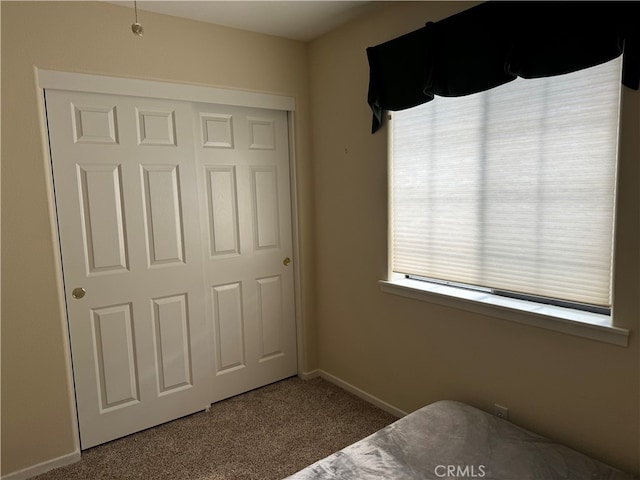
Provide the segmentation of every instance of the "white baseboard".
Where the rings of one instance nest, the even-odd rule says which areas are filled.
[[[2,475],[1,480],[25,480],[36,476],[56,468],[62,467],[80,461],[81,455],[80,451],[78,450],[69,454],[46,461],[9,474]]]
[[[385,411],[399,418],[407,415],[407,413],[360,389],[339,378],[320,369],[317,369],[310,372],[303,372],[299,374],[300,378],[307,380],[314,378],[318,376],[332,383]]]
[[[303,379],[304,380],[309,380],[315,378],[319,376],[321,371],[319,369],[315,369],[310,372],[301,372],[298,374],[299,378]]]

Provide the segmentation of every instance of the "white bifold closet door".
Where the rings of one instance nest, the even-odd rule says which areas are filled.
[[[201,410],[211,403],[296,374],[297,369],[293,282],[291,216],[287,119],[286,112],[124,96],[46,90],[46,105],[80,434],[83,449]]]

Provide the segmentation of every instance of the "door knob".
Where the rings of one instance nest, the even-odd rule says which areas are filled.
[[[84,297],[86,292],[86,290],[85,289],[81,287],[76,287],[78,288],[74,288],[72,292],[72,297],[76,299],[80,299]]]
[[[289,266],[290,262],[291,264],[291,259],[288,257],[286,257],[283,261],[283,265],[285,266]]]

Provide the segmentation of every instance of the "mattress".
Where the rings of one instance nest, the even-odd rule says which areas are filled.
[[[585,480],[627,480],[637,478],[557,443],[468,405],[452,401],[439,401],[415,411],[373,434],[315,463],[287,478],[295,480],[337,479],[346,480],[368,480],[395,479],[399,480],[473,478],[511,480]]]

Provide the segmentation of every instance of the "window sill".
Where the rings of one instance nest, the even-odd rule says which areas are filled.
[[[522,300],[508,298],[488,293],[475,291],[403,278],[395,280],[380,281],[380,287],[383,292],[473,312],[546,329],[626,347],[628,343],[629,330],[612,326],[610,316],[548,305]]]

